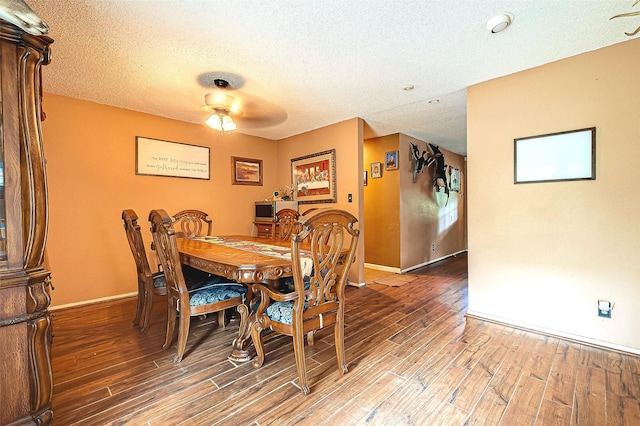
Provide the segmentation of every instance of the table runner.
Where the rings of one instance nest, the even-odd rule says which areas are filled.
[[[291,249],[284,247],[253,241],[249,241],[230,237],[209,236],[195,238],[196,240],[250,252],[292,261],[291,253]],[[303,277],[311,276],[313,264],[310,251],[301,250],[301,265]]]

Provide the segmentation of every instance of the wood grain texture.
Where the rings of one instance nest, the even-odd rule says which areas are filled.
[[[178,367],[171,361],[173,350],[161,350],[164,334],[163,304],[157,299],[148,333],[141,335],[131,323],[137,309],[134,298],[59,311],[54,318],[55,339],[53,353],[55,425],[93,424],[180,425],[398,425],[635,425],[640,424],[640,402],[638,398],[640,358],[566,341],[466,317],[466,255],[462,255],[414,272],[418,279],[399,288],[372,283],[363,288],[347,287],[345,318],[345,351],[349,371],[341,376],[336,368],[335,345],[331,331],[317,333],[314,346],[305,348],[311,394],[304,396],[298,387],[291,337],[283,336],[265,342],[266,362],[258,370],[249,363],[237,364],[227,360],[238,325],[236,318],[224,329],[217,327],[215,316],[203,319],[193,318],[187,349],[189,354]]]
[[[53,389],[50,359],[51,327],[48,310],[50,299],[49,293],[50,273],[43,268],[48,219],[47,189],[41,123],[43,116],[41,106],[42,94],[41,67],[50,61],[49,45],[54,41],[48,37],[31,35],[7,21],[0,19],[0,175],[0,219],[2,223],[2,253],[0,257],[0,382],[0,425],[50,425],[53,414],[50,408]],[[2,8],[5,13],[14,6],[3,3]]]

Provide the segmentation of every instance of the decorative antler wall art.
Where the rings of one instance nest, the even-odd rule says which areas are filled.
[[[444,154],[440,150],[438,146],[432,144],[428,144],[432,153],[432,157],[434,158],[435,172],[433,182],[434,188],[437,190],[444,188],[445,193],[448,195],[449,191],[449,186],[447,181],[446,172],[446,168]]]
[[[421,154],[417,145],[410,142],[411,147],[412,149],[414,170],[413,171],[413,183],[416,183],[417,179],[417,175],[422,172],[424,167],[430,164],[434,160],[429,158],[429,154],[427,152],[425,148]]]
[[[610,20],[617,18],[626,17],[636,16],[640,15],[640,11],[634,11],[636,12],[631,12],[620,14],[613,16]],[[633,36],[639,33],[640,33],[640,26],[633,32],[629,33],[625,32],[626,36]],[[640,3],[640,0],[635,0],[635,1],[632,6],[633,7]]]
[[[447,180],[445,159],[444,155],[440,150],[438,146],[433,144],[427,144],[426,149],[421,152],[418,146],[410,141],[411,148],[412,148],[414,168],[413,173],[413,183],[416,183],[418,174],[422,172],[431,165],[435,165],[433,184],[435,190],[439,192],[442,188],[448,197],[449,191],[449,186]]]

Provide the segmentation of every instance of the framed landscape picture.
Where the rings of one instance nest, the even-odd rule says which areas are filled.
[[[330,150],[291,159],[291,176],[293,199],[297,201],[301,204],[310,203],[325,203],[337,201],[336,188],[335,157],[335,149]]]
[[[232,185],[256,185],[263,186],[263,160],[238,157],[231,157]]]

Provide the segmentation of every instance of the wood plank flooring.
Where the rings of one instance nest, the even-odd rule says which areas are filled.
[[[235,319],[224,329],[216,327],[215,318],[193,319],[185,357],[180,366],[171,362],[176,349],[162,350],[165,326],[165,305],[159,296],[154,306],[153,319],[147,334],[140,334],[132,324],[136,300],[130,299],[57,311],[53,320],[54,425],[247,425],[507,425],[640,425],[640,358],[465,317],[467,306],[467,258],[464,254],[412,272],[418,279],[396,288],[373,283],[376,271],[368,271],[367,287],[347,289],[346,352],[349,372],[341,377],[336,364],[332,332],[319,332],[314,346],[306,349],[311,393],[304,397],[296,385],[297,377],[291,340],[283,336],[269,341],[264,367],[255,370],[250,363],[235,364],[226,359],[238,325]]]

